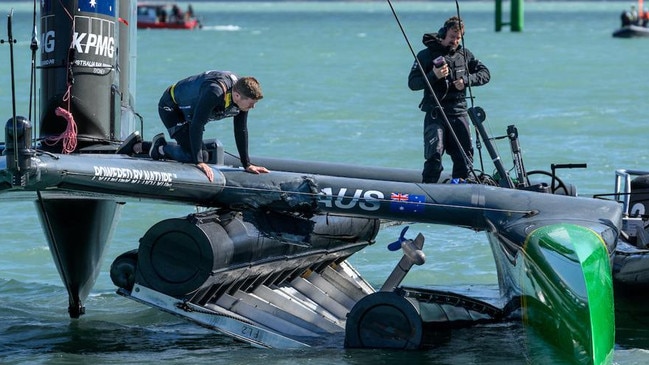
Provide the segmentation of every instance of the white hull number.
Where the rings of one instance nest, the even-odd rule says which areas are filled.
[[[322,194],[320,201],[324,206],[330,208],[351,209],[358,207],[363,210],[370,211],[375,211],[379,209],[381,202],[384,198],[384,194],[380,191],[374,190],[368,190],[356,189],[351,197],[347,195],[347,188],[341,188],[335,195],[332,188],[324,188],[320,190]]]

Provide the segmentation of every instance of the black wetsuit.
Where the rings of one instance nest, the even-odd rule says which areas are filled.
[[[238,77],[230,72],[220,71],[208,71],[201,74],[188,77],[177,82],[165,90],[158,104],[160,118],[167,129],[170,136],[178,142],[177,146],[167,144],[164,148],[165,154],[175,160],[194,163],[206,162],[208,157],[203,145],[203,135],[206,124],[210,121],[233,117],[234,135],[242,166],[246,167],[250,165],[248,152],[247,111],[240,111],[232,98],[232,88]]]
[[[486,84],[490,79],[490,73],[487,67],[483,64],[467,49],[460,46],[454,51],[441,44],[442,39],[438,38],[436,32],[423,35],[423,42],[426,47],[417,54],[417,58],[421,64],[432,87],[469,161],[465,161],[463,154],[448,131],[444,120],[416,62],[412,66],[408,79],[408,86],[412,91],[424,90],[424,96],[420,104],[420,109],[426,113],[424,121],[424,153],[425,161],[422,176],[422,183],[437,183],[443,169],[442,162],[442,156],[445,150],[453,160],[453,168],[452,177],[467,179],[473,152],[467,110],[466,91],[469,86],[477,86]],[[443,79],[438,79],[433,72],[433,60],[442,55],[450,70],[449,76]],[[464,79],[465,89],[457,90],[453,84],[453,80]]]

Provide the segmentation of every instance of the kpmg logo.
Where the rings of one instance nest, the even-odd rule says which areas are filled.
[[[77,56],[84,55],[95,58],[103,59],[104,62],[114,58],[116,46],[115,35],[115,22],[113,21],[99,18],[82,16],[75,16],[74,24],[75,28],[69,48],[74,49]],[[55,29],[48,29],[50,24],[53,25],[53,17],[50,16],[44,19],[45,26],[44,31],[41,35],[42,50],[43,54],[48,54],[54,52],[57,46],[57,35]]]
[[[49,31],[42,33],[41,36],[42,52],[45,53],[53,52],[55,48],[55,31],[53,30],[49,30]]]
[[[73,43],[70,47],[75,49],[80,53],[100,55],[111,58],[114,56],[115,44],[115,21],[116,11],[115,0],[79,0],[73,23],[75,27]],[[44,46],[41,52],[46,53],[54,52],[55,47],[55,32],[56,26],[55,15],[53,12],[53,3],[59,0],[41,0],[42,25],[45,30],[41,35],[41,41]],[[84,13],[89,13],[81,16]]]
[[[72,43],[70,48],[74,48],[79,54],[88,54],[107,57],[112,59],[114,57],[115,43],[115,37],[85,32],[75,32]]]
[[[70,48],[73,48],[79,54],[83,54],[106,57],[112,59],[115,53],[115,22],[98,18],[77,16],[75,18],[75,30]]]

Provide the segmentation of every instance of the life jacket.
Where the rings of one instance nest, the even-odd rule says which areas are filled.
[[[213,110],[210,117],[211,120],[218,120],[238,115],[240,113],[240,109],[238,107],[233,101],[232,90],[232,86],[236,83],[237,79],[236,75],[230,73],[227,75],[230,83],[230,87],[226,87],[225,80],[218,80],[218,81],[222,88],[224,93],[224,110]]]

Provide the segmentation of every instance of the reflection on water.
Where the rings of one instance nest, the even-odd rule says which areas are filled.
[[[109,292],[89,298],[87,314],[78,321],[65,318],[65,299],[63,287],[31,284],[28,291],[19,288],[22,283],[5,281],[0,283],[0,297],[5,298],[0,305],[0,362],[21,363],[70,363],[77,360],[87,364],[94,359],[102,363],[120,363],[126,359],[133,363],[150,363],[154,361],[173,361],[183,362],[190,358],[192,363],[209,360],[211,364],[258,363],[270,361],[274,364],[389,364],[396,363],[419,364],[470,364],[501,365],[506,358],[509,364],[570,364],[564,357],[527,329],[518,320],[445,331],[431,348],[419,351],[394,351],[332,347],[294,350],[273,350],[257,349],[170,315],[127,300],[117,294]],[[487,301],[497,292],[493,286],[481,287],[472,286],[469,290],[458,290],[464,294],[470,293]],[[640,343],[632,343],[633,347],[640,347]]]

